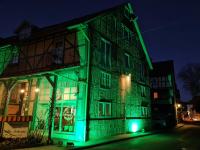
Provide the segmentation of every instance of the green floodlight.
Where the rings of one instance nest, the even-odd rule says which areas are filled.
[[[138,125],[135,123],[133,123],[131,127],[132,132],[134,132],[134,133],[138,131]]]

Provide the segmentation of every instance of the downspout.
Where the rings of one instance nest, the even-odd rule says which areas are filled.
[[[88,135],[89,129],[89,108],[90,102],[89,104],[90,96],[90,85],[89,87],[90,79],[90,74],[91,76],[90,72],[91,68],[90,61],[91,61],[90,52],[90,40],[88,36],[83,29],[84,27],[85,29],[85,25],[81,24],[81,28],[80,29],[87,41],[87,68],[86,72],[87,76],[86,83],[86,89],[85,104],[85,130],[84,141],[87,141],[89,137]]]

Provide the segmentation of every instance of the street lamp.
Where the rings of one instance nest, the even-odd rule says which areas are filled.
[[[181,104],[177,104],[177,108],[181,108]]]

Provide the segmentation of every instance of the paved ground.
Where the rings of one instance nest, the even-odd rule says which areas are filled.
[[[169,130],[164,133],[155,134],[137,138],[129,139],[131,140],[126,140],[115,142],[109,144],[105,144],[101,146],[91,147],[93,148],[89,148],[86,150],[94,150],[92,149],[99,150],[200,150],[200,125],[187,124],[183,126],[172,130]],[[26,150],[65,150],[67,149],[63,147],[53,146],[46,146],[44,147],[30,148]]]
[[[93,149],[98,150],[146,150],[200,150],[200,127],[199,125],[195,125],[187,124],[189,125],[184,125],[183,127],[168,131],[165,133],[152,135],[133,139],[119,142],[105,145],[91,148],[87,150],[91,150]]]

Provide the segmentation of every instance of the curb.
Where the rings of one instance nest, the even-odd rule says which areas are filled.
[[[147,136],[158,133],[156,132],[149,132],[151,133],[147,133],[145,134],[132,137],[121,138],[109,141],[107,141],[100,143],[95,144],[86,146],[76,147],[71,148],[71,149],[80,150],[94,147],[103,145],[110,144],[116,142],[123,141],[136,138]]]

